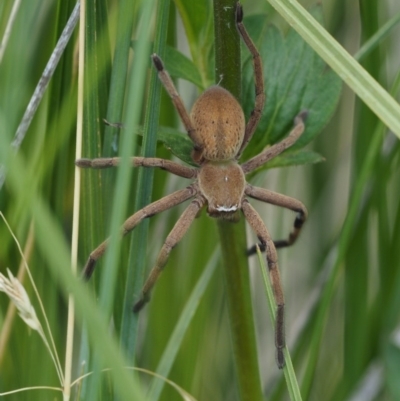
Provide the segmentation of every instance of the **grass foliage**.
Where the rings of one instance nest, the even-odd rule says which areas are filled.
[[[96,0],[87,3],[85,27],[82,156],[89,157],[121,155],[124,159],[119,169],[81,172],[78,267],[82,267],[90,251],[111,233],[110,247],[87,285],[73,275],[71,267],[74,201],[79,51],[77,25],[18,151],[11,144],[39,79],[76,4],[75,0],[0,1],[0,166],[4,184],[0,190],[0,286],[0,394],[5,400],[240,400],[241,367],[233,355],[231,327],[217,225],[203,213],[171,255],[167,268],[156,286],[151,302],[138,317],[130,312],[144,279],[168,233],[183,210],[180,206],[142,223],[130,237],[120,242],[117,229],[125,218],[149,202],[188,184],[161,171],[139,171],[129,166],[129,155],[187,158],[188,149],[176,113],[149,63],[152,51],[163,55],[188,109],[199,92],[215,82],[213,3],[188,0],[165,1]],[[276,368],[273,326],[268,309],[269,282],[254,255],[249,261],[258,359],[261,387],[264,400],[385,401],[400,400],[400,205],[399,111],[400,72],[400,5],[394,0],[349,2],[338,0],[324,1],[322,11],[310,1],[290,1],[243,0],[245,22],[265,61],[267,99],[266,114],[246,157],[281,138],[297,108],[310,108],[312,128],[301,146],[251,177],[252,183],[301,199],[309,211],[309,218],[295,247],[278,251],[287,308],[286,330],[288,366],[283,373]],[[284,238],[292,227],[294,214],[254,202],[274,238]],[[243,77],[242,91],[244,110],[249,113],[253,100],[251,69],[247,51],[242,47]],[[76,321],[73,338],[68,336],[68,294],[74,297]],[[72,360],[66,352],[66,340],[73,342]],[[327,68],[300,36],[329,64]],[[335,110],[341,84],[335,73],[345,82]],[[325,21],[322,29],[310,15]],[[249,246],[257,239],[248,232]],[[71,389],[67,379],[71,361]]]

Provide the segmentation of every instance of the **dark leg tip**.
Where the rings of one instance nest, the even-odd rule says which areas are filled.
[[[307,110],[303,110],[296,116],[295,123],[297,119],[299,119],[304,122],[307,120],[309,113],[309,111]]]
[[[251,247],[246,250],[246,256],[251,256],[255,254],[257,252],[256,247],[255,245]]]
[[[93,273],[95,266],[96,262],[97,261],[90,257],[89,258],[87,262],[83,271],[82,276],[85,281],[88,281],[91,277]]]
[[[266,248],[266,245],[261,243],[257,244],[259,245],[254,245],[247,250],[246,253],[247,256],[251,256],[257,253],[257,247],[259,248],[261,252],[265,252]]]
[[[140,300],[134,304],[133,309],[133,313],[137,314],[142,309],[144,305],[144,302],[141,300]]]
[[[297,216],[294,223],[294,227],[297,229],[301,229],[304,222],[304,216],[301,214]]]
[[[237,2],[236,5],[236,13],[235,11],[236,19],[236,23],[241,23],[243,20],[243,9],[241,4],[239,3],[241,2]]]
[[[276,362],[279,369],[283,369],[285,365],[285,359],[283,351],[283,349],[278,348],[276,351]]]
[[[149,296],[146,296],[142,294],[142,295],[141,299],[134,304],[133,309],[133,313],[137,313],[140,312],[147,302],[149,302],[150,298]]]
[[[158,71],[160,72],[164,70],[164,66],[162,61],[160,57],[155,53],[151,56],[154,65],[157,70]]]

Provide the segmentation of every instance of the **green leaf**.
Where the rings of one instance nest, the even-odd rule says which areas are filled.
[[[181,78],[193,83],[200,88],[204,89],[201,76],[199,70],[193,62],[181,52],[175,48],[167,45],[165,55],[162,57],[166,68],[171,77],[176,78]],[[134,49],[138,42],[134,40],[130,42],[133,49]],[[154,43],[151,43],[151,47],[154,48]]]
[[[170,128],[164,127],[160,127],[160,130],[158,134],[158,140],[163,143],[165,147],[171,151],[174,155],[186,163],[190,165],[196,166],[192,159],[191,154],[193,147],[193,143],[190,139],[187,134],[178,131]]]
[[[207,87],[213,82],[214,74],[214,38],[213,15],[211,3],[207,1],[176,0],[175,5],[179,12],[182,19],[191,53],[193,61],[198,68],[203,81],[202,87]]]
[[[294,151],[286,152],[278,156],[273,159],[264,166],[257,170],[256,172],[261,171],[267,169],[279,167],[285,167],[298,165],[309,164],[314,164],[319,163],[325,161],[325,158],[323,156],[316,152],[308,150],[298,150]]]
[[[318,153],[310,150],[297,150],[293,151],[289,150],[281,154],[273,159],[250,174],[249,177],[253,177],[259,173],[266,170],[274,168],[283,167],[295,166],[307,164],[314,164],[326,161],[324,157]]]
[[[174,48],[170,46],[167,46],[167,50],[165,56],[165,62],[166,68],[171,76],[175,78],[181,78],[193,83],[200,88],[204,89],[200,74],[198,69],[193,62],[179,51]]]
[[[193,143],[186,133],[181,132],[176,129],[164,126],[160,126],[157,135],[157,141],[160,142],[177,157],[181,160],[190,165],[197,167],[197,164],[193,162],[191,155],[193,148]],[[135,134],[143,137],[143,127],[141,126],[135,130]]]
[[[266,95],[266,105],[259,125],[248,147],[244,153],[244,160],[260,152],[266,145],[277,143],[285,137],[293,126],[293,119],[300,111],[306,109],[310,111],[306,124],[306,130],[294,147],[298,149],[310,142],[322,129],[330,119],[336,107],[341,91],[341,82],[339,78],[306,43],[294,30],[290,29],[285,39],[276,26],[271,25],[266,27],[265,18],[252,17],[251,22],[244,21],[253,35],[263,61],[264,79]],[[249,55],[244,62],[242,77],[243,93],[243,106],[247,119],[254,106],[254,75],[251,57]],[[316,7],[311,11],[318,20],[321,15],[321,7]]]

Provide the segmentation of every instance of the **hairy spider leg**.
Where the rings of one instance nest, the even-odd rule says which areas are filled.
[[[239,1],[236,5],[236,25],[239,33],[252,56],[255,82],[255,103],[254,108],[246,125],[244,138],[236,158],[238,159],[250,140],[256,129],[260,120],[265,103],[265,98],[263,73],[261,57],[256,47],[248,34],[243,22],[243,10]]]
[[[281,369],[285,366],[285,360],[283,350],[285,346],[284,317],[284,297],[279,273],[277,253],[273,242],[265,225],[261,218],[254,208],[250,204],[247,199],[244,199],[242,203],[242,209],[246,219],[256,234],[260,241],[266,248],[266,257],[271,283],[276,304],[275,333],[276,359],[278,367]]]
[[[292,245],[298,237],[301,231],[303,225],[307,218],[307,210],[303,203],[294,198],[268,190],[263,188],[251,186],[250,184],[247,184],[245,190],[245,194],[250,197],[263,202],[289,209],[297,213],[292,230],[287,239],[274,241],[273,240],[275,248],[280,248]],[[255,245],[247,251],[248,256],[257,253],[257,246]],[[265,251],[265,244],[261,243],[259,247],[262,252]]]
[[[197,174],[197,170],[174,162],[172,161],[159,158],[141,157],[131,157],[130,161],[133,167],[152,167],[159,168],[181,177],[190,179],[195,178]],[[120,157],[114,157],[110,158],[98,158],[90,159],[84,158],[76,160],[75,163],[79,168],[88,168],[101,169],[119,166],[121,159]]]
[[[206,201],[203,197],[199,196],[193,200],[180,217],[167,237],[161,250],[158,255],[155,265],[152,269],[141,291],[141,297],[138,302],[135,303],[133,310],[135,313],[139,312],[150,299],[150,293],[158,278],[167,263],[170,252],[180,241],[186,233],[195,218],[200,210],[204,205]]]
[[[195,129],[189,115],[177,90],[170,76],[166,70],[165,71],[164,65],[161,59],[156,53],[151,56],[152,60],[155,67],[158,72],[158,76],[165,89],[171,98],[174,106],[177,111],[186,130],[189,136],[194,144],[194,150],[200,159],[202,148],[199,144],[200,142]]]
[[[134,229],[142,220],[169,209],[191,198],[197,194],[197,188],[193,185],[191,185],[186,188],[175,192],[165,197],[146,206],[134,214],[126,220],[121,228],[121,234],[124,236]],[[87,280],[90,278],[94,271],[97,260],[103,255],[107,248],[110,239],[107,239],[99,245],[96,249],[92,251],[84,268],[83,273],[83,277]]]
[[[263,151],[246,162],[241,165],[243,170],[245,174],[249,173],[260,167],[293,145],[299,138],[304,131],[305,127],[305,121],[308,115],[308,110],[304,110],[295,117],[294,122],[294,126],[289,135],[279,142],[270,147],[268,147]]]

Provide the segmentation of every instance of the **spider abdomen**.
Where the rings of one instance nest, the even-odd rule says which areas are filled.
[[[230,160],[234,158],[238,152],[243,141],[245,129],[245,120],[242,108],[236,99],[230,92],[219,86],[212,86],[203,93],[198,99],[193,106],[190,116],[196,132],[196,139],[201,142],[197,144],[202,148],[202,155],[203,159],[213,161],[221,161]]]
[[[198,182],[201,192],[206,199],[208,204],[208,214],[213,217],[228,219],[230,220],[236,216],[239,209],[244,195],[245,181],[245,177],[241,168],[236,161],[229,161],[227,162],[208,162],[202,165],[198,175]]]

